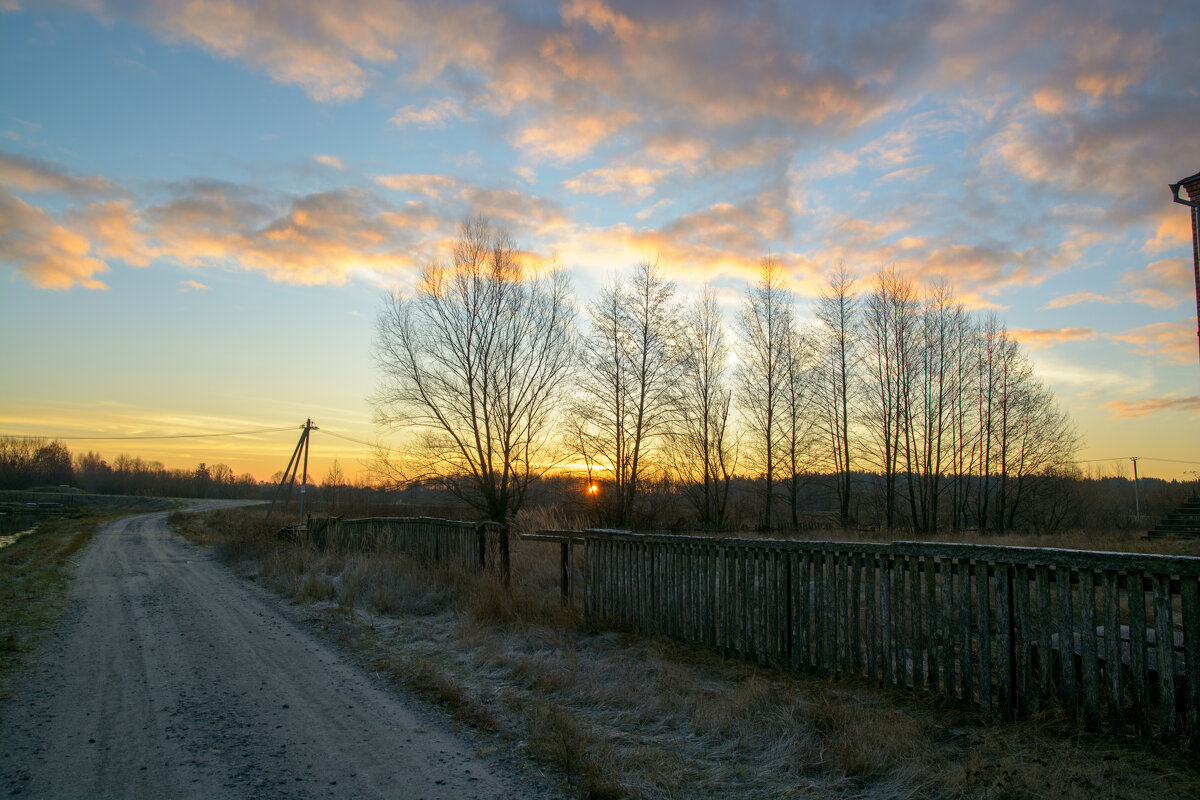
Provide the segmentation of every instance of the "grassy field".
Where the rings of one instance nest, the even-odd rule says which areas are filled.
[[[22,669],[45,631],[65,611],[71,561],[88,542],[106,517],[87,516],[74,519],[43,518],[34,532],[19,538],[15,543],[0,550],[0,698],[7,698],[22,677]]]
[[[1200,774],[1193,754],[1083,735],[1059,713],[1005,725],[862,683],[834,683],[756,667],[664,639],[596,629],[558,603],[557,548],[519,540],[513,547],[513,588],[504,591],[490,576],[469,576],[418,566],[398,556],[324,553],[279,541],[256,511],[234,510],[198,516],[173,515],[177,531],[212,546],[236,571],[305,606],[317,627],[401,687],[417,691],[467,724],[489,733],[494,746],[525,754],[561,779],[565,792],[581,797],[1054,798],[1190,798],[1200,796]],[[562,520],[529,519],[528,527],[558,527]]]

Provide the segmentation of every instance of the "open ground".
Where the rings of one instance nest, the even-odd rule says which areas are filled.
[[[397,555],[329,553],[280,541],[257,511],[174,517],[177,530],[212,547],[240,574],[301,604],[297,614],[399,686],[421,693],[459,718],[556,773],[565,791],[584,797],[1110,797],[1193,797],[1200,794],[1200,776],[1193,755],[1159,744],[1116,741],[1080,732],[1064,713],[1052,710],[1020,723],[1001,723],[921,697],[882,690],[862,682],[834,683],[745,664],[661,638],[600,629],[559,604],[557,551],[550,545],[514,542],[512,588],[505,591],[492,575],[470,576],[413,563]],[[1118,534],[1088,541],[1105,549],[1144,550],[1149,544]],[[526,529],[563,526],[564,521],[528,514],[520,521]],[[1194,552],[1193,543],[1167,547],[1180,555]]]

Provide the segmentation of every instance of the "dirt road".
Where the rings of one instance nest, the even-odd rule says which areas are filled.
[[[203,550],[168,533],[163,512],[126,518],[105,526],[80,558],[68,616],[42,647],[35,673],[21,693],[0,708],[0,793],[41,798],[367,798],[474,798],[521,797],[532,793],[516,777],[473,756],[473,746],[449,730],[431,710],[407,707],[397,695],[342,659],[331,647],[287,621],[258,591],[238,581]]]

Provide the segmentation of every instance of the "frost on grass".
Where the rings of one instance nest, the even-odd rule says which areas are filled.
[[[514,586],[505,590],[490,576],[466,576],[385,554],[337,554],[280,542],[250,522],[239,531],[237,513],[225,513],[208,532],[193,530],[190,535],[210,542],[241,571],[283,595],[318,609],[322,629],[399,685],[417,691],[464,722],[496,737],[503,747],[528,756],[560,775],[566,790],[580,797],[899,798],[1099,797],[1118,798],[1190,798],[1200,796],[1200,775],[1189,755],[1081,738],[1050,715],[1016,724],[996,724],[904,694],[887,693],[864,683],[837,684],[750,665],[664,639],[596,629],[559,605],[557,547],[517,540],[513,553]],[[561,527],[535,519],[533,527]]]

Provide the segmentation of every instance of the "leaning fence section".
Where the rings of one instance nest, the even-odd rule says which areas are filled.
[[[1200,558],[1011,547],[899,542],[888,544],[774,541],[601,532],[543,532],[536,537],[582,546],[583,607],[588,615],[608,623],[703,644],[757,663],[819,675],[869,678],[888,686],[931,692],[1004,718],[1024,717],[1055,702],[1088,727],[1200,741]]]
[[[473,571],[489,568],[494,562],[498,526],[491,523],[475,523],[424,517],[375,517],[356,519],[329,519],[310,525],[309,536],[314,544],[324,549],[345,552],[373,552],[404,553],[428,563],[443,564]]]

